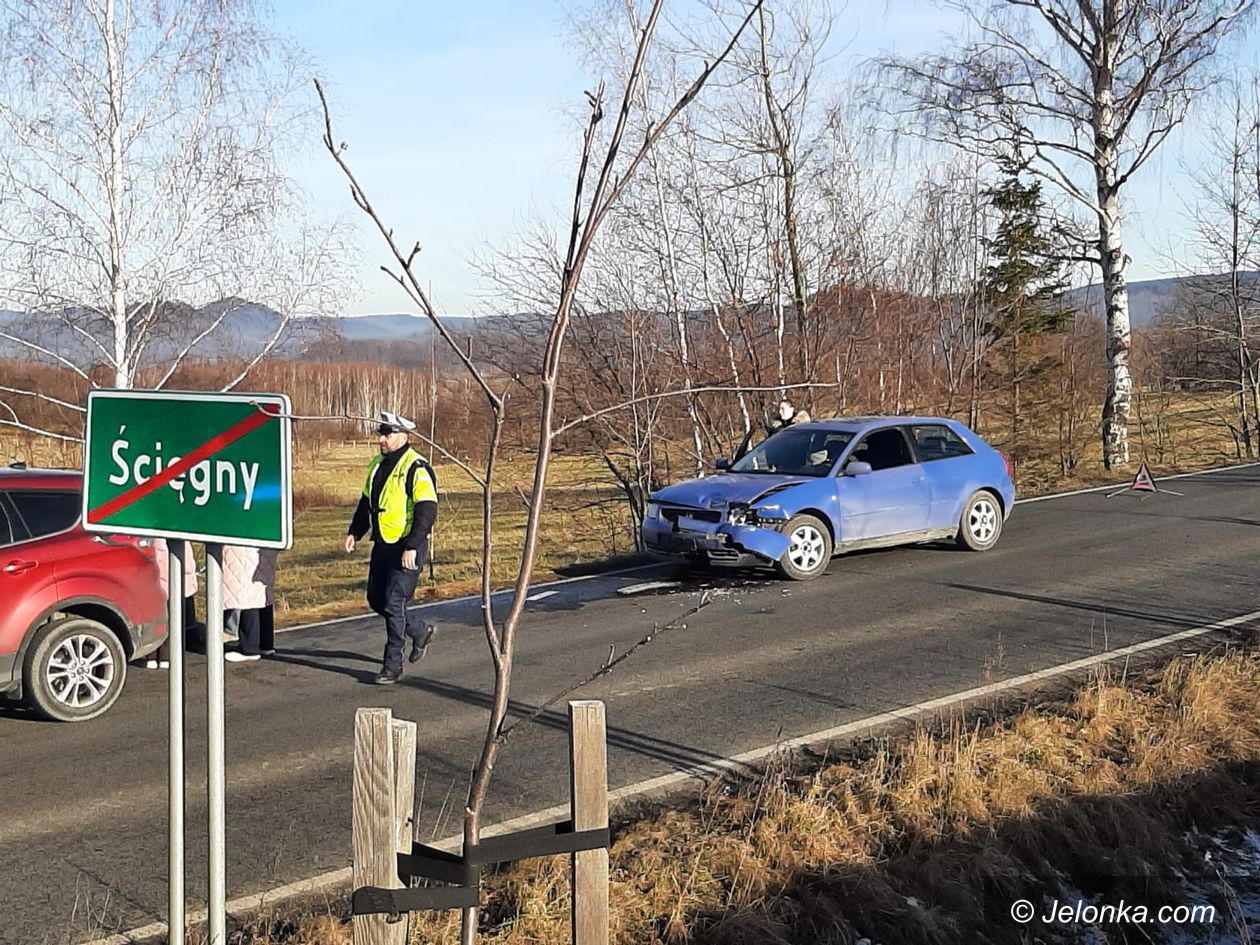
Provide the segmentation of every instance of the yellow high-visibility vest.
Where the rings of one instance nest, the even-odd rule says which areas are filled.
[[[415,502],[438,501],[434,484],[418,453],[409,447],[398,461],[381,487],[378,507],[376,511],[377,539],[391,544],[396,543],[411,530]],[[383,457],[377,456],[373,458],[368,471],[363,491],[370,503],[373,478]],[[411,497],[406,495],[406,478],[414,464],[415,471]]]

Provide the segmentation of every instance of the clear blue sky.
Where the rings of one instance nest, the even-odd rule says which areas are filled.
[[[440,311],[461,315],[486,311],[469,257],[489,244],[505,245],[510,234],[537,213],[551,219],[568,200],[577,140],[574,122],[566,117],[595,83],[567,44],[566,11],[589,0],[370,0],[352,5],[340,0],[274,0],[275,26],[291,34],[315,60],[333,105],[336,137],[349,143],[347,155],[360,180],[406,247],[419,240],[424,248],[419,268]],[[958,19],[922,0],[851,0],[832,39],[837,48],[836,73],[847,63],[886,50],[906,54],[937,45]],[[345,213],[357,229],[362,258],[359,295],[349,305],[349,314],[412,311],[407,298],[377,267],[387,259],[383,241],[351,203],[339,171],[315,140],[298,159],[296,175],[323,214]],[[1176,167],[1189,135],[1171,143],[1158,167],[1149,167],[1133,193],[1136,214],[1129,219],[1135,280],[1168,274],[1169,264],[1161,258],[1177,228],[1183,187]]]
[[[360,181],[406,247],[419,240],[425,248],[418,269],[430,283],[438,309],[462,315],[477,308],[476,276],[466,259],[487,242],[498,242],[537,206],[545,211],[558,201],[572,161],[572,128],[562,109],[582,95],[585,79],[565,45],[562,8],[549,0],[373,0],[353,5],[341,0],[277,0],[276,25],[291,33],[315,60],[333,108],[335,135],[350,145],[346,155]],[[343,177],[316,141],[297,171],[322,213],[344,209],[358,227],[363,255],[362,287],[351,313],[411,311],[407,298],[378,268],[386,259],[384,242],[352,204]]]

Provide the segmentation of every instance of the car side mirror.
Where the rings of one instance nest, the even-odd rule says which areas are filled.
[[[873,471],[869,463],[861,461],[851,461],[844,468],[843,475],[853,477],[867,475]]]
[[[722,471],[730,468],[730,461],[725,457],[717,457],[714,462],[715,469]]]

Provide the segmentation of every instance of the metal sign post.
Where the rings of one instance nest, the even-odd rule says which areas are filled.
[[[185,794],[184,785],[184,713],[183,694],[184,672],[184,631],[183,623],[184,601],[184,541],[174,540],[168,543],[168,640],[169,658],[168,799],[168,890],[169,942],[182,944],[185,940],[184,811]]]
[[[289,401],[284,395],[117,390],[96,390],[88,394],[87,431],[84,452],[83,528],[90,532],[162,537],[169,542],[168,618],[170,658],[169,705],[169,941],[183,943],[185,931],[184,818],[184,710],[183,541],[204,541],[207,554],[207,656],[209,945],[226,945],[225,730],[222,566],[224,544],[282,549],[291,547],[292,507]]]
[[[222,584],[222,545],[206,544],[207,580],[207,648],[208,801],[209,927],[209,945],[226,945],[225,904],[225,833],[224,662]]]

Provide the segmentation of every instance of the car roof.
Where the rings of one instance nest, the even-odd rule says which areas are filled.
[[[958,424],[950,418],[917,416],[880,415],[827,418],[809,421],[793,425],[805,428],[839,430],[857,432],[886,426],[920,424]]]
[[[51,488],[62,487],[77,488],[82,484],[82,471],[69,469],[30,468],[9,466],[0,468],[0,488],[13,488],[34,487]]]

